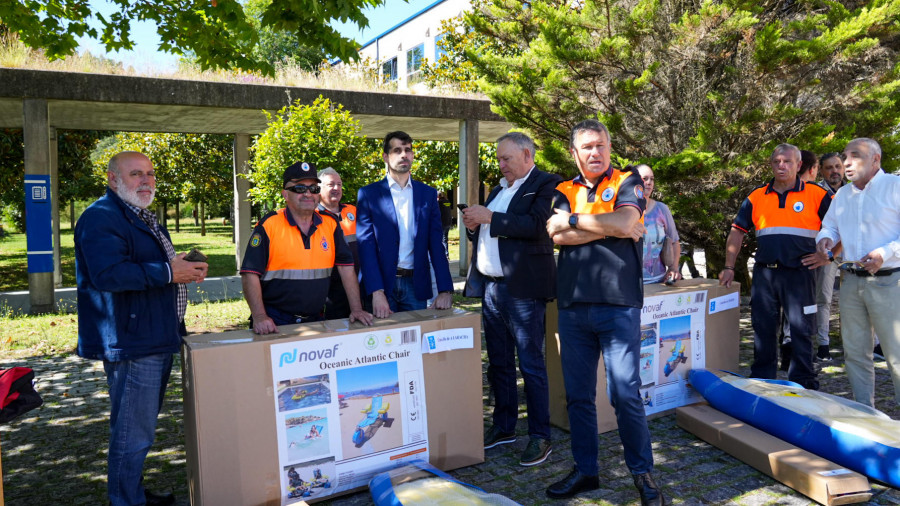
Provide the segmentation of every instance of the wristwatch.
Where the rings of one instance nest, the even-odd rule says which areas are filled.
[[[569,216],[568,223],[571,228],[577,228],[578,216],[578,214],[574,213]]]
[[[834,261],[834,255],[832,251],[830,250],[828,251],[827,252],[827,256],[829,261]]]

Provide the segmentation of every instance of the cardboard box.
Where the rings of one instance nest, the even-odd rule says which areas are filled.
[[[644,285],[645,299],[661,295],[684,294],[704,291],[706,295],[704,324],[705,328],[705,368],[737,371],[739,366],[739,285],[734,282],[730,288],[719,286],[718,281],[705,279],[680,280],[675,286],[668,286],[660,283]],[[558,313],[556,302],[547,305],[546,328],[547,341],[546,350],[546,361],[549,385],[551,423],[569,431],[569,421],[566,406],[566,396],[562,373],[558,327]],[[596,397],[598,432],[602,433],[617,429],[617,422],[606,392],[606,374],[602,358],[598,366]],[[669,414],[678,406],[672,404],[671,408],[652,414],[649,419]]]
[[[679,426],[784,484],[818,502],[829,506],[869,501],[872,494],[866,477],[806,451],[727,415],[705,404],[677,408],[676,419]]]
[[[439,311],[429,310],[398,313],[367,328],[355,323],[350,329],[346,319],[279,327],[281,333],[274,336],[258,336],[248,330],[188,336],[182,348],[185,430],[189,491],[193,505],[220,505],[224,504],[281,505],[281,477],[276,430],[276,404],[273,383],[273,365],[270,348],[274,345],[385,329],[420,326],[422,334],[447,329],[473,328],[475,347],[422,355],[424,377],[430,462],[440,469],[448,470],[484,462],[483,438],[482,377],[480,315],[456,309]]]

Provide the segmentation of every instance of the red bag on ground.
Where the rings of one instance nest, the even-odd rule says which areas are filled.
[[[31,368],[21,367],[16,367],[0,371],[0,423],[7,422],[31,410],[40,406],[43,402],[40,396],[33,388],[34,373]]]

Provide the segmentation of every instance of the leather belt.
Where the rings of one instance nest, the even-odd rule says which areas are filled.
[[[505,282],[505,277],[501,276],[490,276],[482,274],[483,277],[487,280],[496,283],[500,283]]]
[[[900,267],[896,268],[884,269],[877,271],[873,274],[863,269],[847,269],[847,271],[857,276],[864,277],[873,276],[877,277],[888,276],[900,271]]]
[[[398,268],[397,270],[396,277],[412,277],[415,270],[411,269]]]

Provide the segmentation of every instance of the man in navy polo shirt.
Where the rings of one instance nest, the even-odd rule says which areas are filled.
[[[601,353],[605,364],[610,401],[615,411],[626,464],[640,495],[642,505],[665,505],[665,498],[651,475],[653,460],[650,436],[639,391],[640,314],[643,303],[642,238],[645,231],[641,219],[646,204],[643,192],[643,181],[637,172],[620,170],[610,166],[611,140],[607,127],[595,120],[586,120],[573,127],[570,139],[571,152],[580,171],[579,176],[558,186],[553,205],[555,213],[548,221],[547,228],[552,240],[561,247],[558,263],[558,291],[560,350],[572,439],[572,450],[575,466],[569,475],[545,490],[550,498],[569,498],[581,492],[599,488],[599,479],[596,398],[597,368]]]

